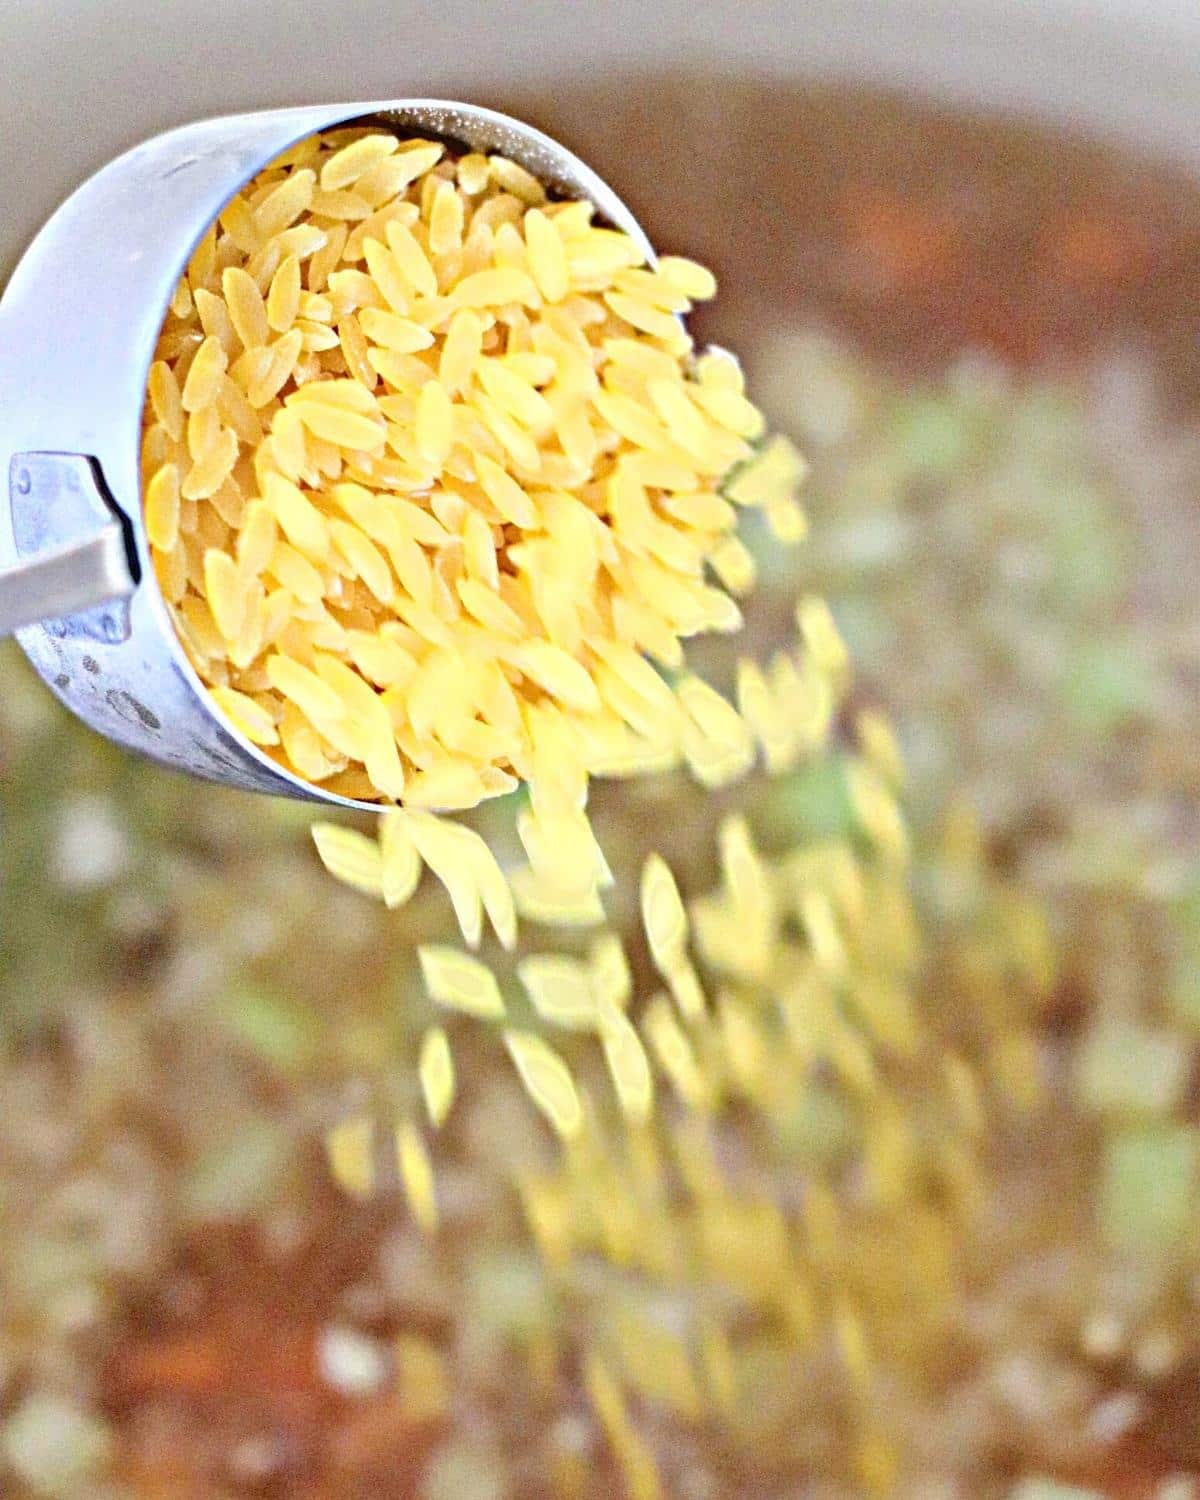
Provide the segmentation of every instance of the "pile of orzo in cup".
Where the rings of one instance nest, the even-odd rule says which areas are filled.
[[[631,236],[596,224],[590,203],[549,201],[540,183],[516,163],[357,127],[315,135],[282,154],[229,203],[199,245],[172,299],[150,375],[143,447],[145,511],[156,571],[190,661],[233,726],[300,777],[343,795],[430,812],[463,809],[528,784],[532,902],[588,903],[604,870],[582,811],[590,775],[627,775],[686,762],[708,786],[742,773],[755,756],[754,726],[778,741],[783,710],[765,681],[751,682],[742,714],[685,669],[682,639],[740,626],[735,596],[753,583],[754,564],[736,532],[738,506],[762,508],[781,538],[795,538],[804,524],[791,494],[801,466],[785,442],[768,444],[734,358],[716,351],[696,357],[679,316],[715,290],[711,274],[685,258],[665,257],[652,268]]]

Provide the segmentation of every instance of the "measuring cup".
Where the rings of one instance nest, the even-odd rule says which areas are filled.
[[[321,789],[274,761],[223,718],[182,649],[151,564],[140,493],[141,420],[149,367],[171,295],[201,237],[226,203],[279,153],[310,134],[351,124],[374,123],[401,135],[435,136],[466,150],[504,154],[528,169],[556,194],[591,200],[601,218],[632,236],[649,256],[652,249],[631,213],[599,177],[562,145],[514,118],[456,101],[405,99],[254,112],[193,123],[150,139],[107,165],[81,186],[50,219],[21,260],[0,302],[0,636],[14,631],[25,653],[56,696],[90,727],[130,750],[196,776],[250,790],[351,807],[371,806]]]

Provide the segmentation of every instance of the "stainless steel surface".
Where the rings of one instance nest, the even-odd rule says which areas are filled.
[[[88,459],[78,455],[26,453],[14,455],[9,466],[9,489],[16,550],[22,560],[0,573],[0,637],[41,620],[57,621],[84,614],[102,631],[101,639],[121,639],[128,631],[128,611],[122,606],[135,587],[124,527],[103,493],[100,476]]]
[[[154,576],[141,508],[139,473],[140,424],[147,374],[170,295],[199,238],[227,200],[273,156],[312,132],[367,117],[381,117],[408,134],[434,133],[476,148],[504,151],[564,193],[590,198],[602,216],[648,245],[636,221],[611,189],[574,155],[535,129],[492,111],[446,100],[402,99],[258,112],[203,121],[151,139],[103,168],[74,193],[44,227],[14,272],[0,307],[0,475],[8,476],[7,505],[0,494],[0,567],[13,567],[95,538],[98,516],[89,508],[86,484],[74,508],[51,471],[38,471],[55,496],[54,516],[41,524],[42,507],[31,505],[31,455],[72,455],[57,477],[93,475],[92,499],[111,504],[129,541],[138,582],[128,600],[24,627],[17,638],[43,679],[68,707],[98,732],[134,751],[193,774],[247,789],[351,806],[362,805],[320,790],[284,768],[234,730],[217,711],[182,650]],[[46,613],[57,613],[62,601],[47,598]]]
[[[50,552],[32,562],[0,572],[0,636],[9,635],[21,627],[45,620],[73,616],[124,596],[131,587],[120,524],[114,521],[98,536]]]

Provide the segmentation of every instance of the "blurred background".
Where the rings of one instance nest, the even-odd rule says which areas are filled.
[[[394,915],[331,883],[312,855],[305,809],[197,787],[134,762],[69,721],[6,643],[0,677],[0,1490],[54,1500],[549,1500],[802,1500],[889,1493],[929,1500],[1196,1500],[1200,1495],[1200,624],[1194,561],[1200,554],[1200,12],[1186,0],[830,0],[830,4],[381,4],[0,2],[6,79],[0,107],[0,283],[52,207],[107,158],[155,131],[203,114],[322,100],[446,94],[510,110],[556,134],[616,185],[660,247],[711,263],[723,288],[695,331],[742,354],[754,396],[809,457],[810,539],[795,559],[764,547],[751,643],[767,656],[804,589],[827,596],[857,664],[851,704],[889,712],[906,758],[913,859],[902,891],[919,936],[902,968],[923,1040],[887,1101],[890,1157],[872,1133],[879,1116],[814,1072],[783,1118],[733,1108],[705,1125],[715,1168],[739,1193],[706,1198],[687,1178],[692,1127],[667,1115],[683,1183],[653,1210],[689,1247],[654,1275],[602,1233],[554,1248],[530,1190],[555,1183],[556,1159],[489,1039],[455,1034],[462,1097],[431,1147],[443,1210],[438,1234],[423,1234],[393,1181],[361,1199],[329,1169],[322,1141],[338,1120],[406,1118],[419,1108],[414,1060],[430,1011],[413,976],[413,944],[452,931],[436,889]],[[651,828],[691,896],[712,884],[717,812],[695,787],[668,779],[596,798],[602,840],[631,871]],[[838,746],[793,778],[746,788],[739,803],[768,852],[854,839]],[[961,1062],[984,1082],[970,1103],[936,1109]],[[701,1256],[684,1227],[698,1197],[717,1248]],[[777,1244],[801,1248],[784,1298]],[[865,1046],[886,1073],[890,1042],[865,1027]],[[597,1382],[597,1350],[618,1373],[619,1398]],[[619,1199],[598,1161],[596,1193]]]

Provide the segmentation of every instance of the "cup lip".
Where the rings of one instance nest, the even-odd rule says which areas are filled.
[[[444,99],[415,98],[383,101],[365,101],[253,111],[254,118],[296,116],[296,131],[251,156],[215,212],[187,242],[164,286],[152,339],[141,361],[142,405],[132,414],[134,467],[137,478],[136,515],[125,517],[134,540],[141,576],[134,592],[144,591],[162,633],[166,636],[175,669],[239,750],[280,783],[279,795],[355,811],[378,813],[403,805],[348,797],[310,782],[266,753],[243,733],[222,710],[187,655],[154,567],[144,523],[144,500],[140,458],[145,396],[158,342],[174,291],[200,243],[226,206],[273,159],[316,132],[353,125],[356,121],[417,112],[469,114],[552,158],[570,162],[577,189],[594,202],[602,215],[630,233],[652,260],[654,249],[634,215],[604,179],[571,151],[543,132],[516,118],[488,108]],[[158,140],[184,133],[198,125],[231,122],[247,117],[243,114],[210,116],[159,134]],[[429,129],[429,135],[449,141],[458,138]]]

